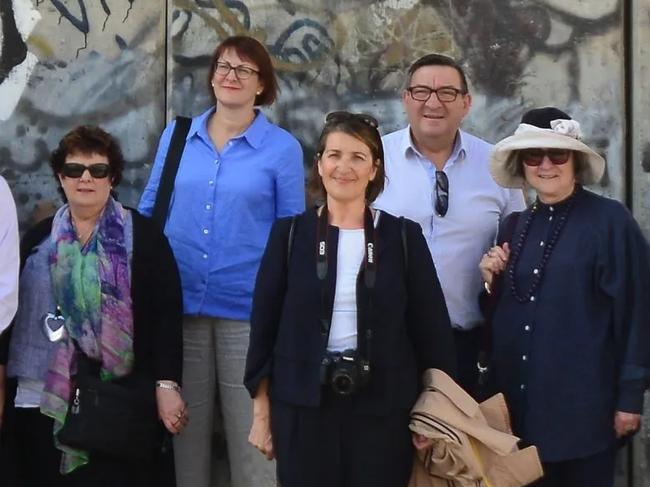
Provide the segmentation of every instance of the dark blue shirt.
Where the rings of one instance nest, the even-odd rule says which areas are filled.
[[[650,369],[650,301],[647,294],[650,284],[649,250],[638,226],[628,211],[618,202],[597,195],[578,187],[574,203],[552,253],[545,266],[539,265],[544,249],[550,242],[568,202],[550,206],[539,203],[524,241],[520,237],[532,210],[528,209],[520,215],[511,243],[513,252],[521,241],[521,254],[514,274],[517,291],[521,297],[530,287],[536,272],[542,272],[541,283],[530,299],[522,303],[513,296],[511,279],[504,277],[493,320],[493,368],[498,388],[505,393],[512,416],[515,432],[527,442],[538,446],[543,461],[559,461],[594,454],[609,446],[615,440],[614,423],[615,410],[641,413],[644,385]],[[509,265],[514,261],[512,252]]]
[[[214,107],[193,119],[175,182],[171,206],[165,230],[179,267],[183,290],[184,314],[201,315],[240,320],[249,320],[254,281],[272,224],[277,218],[297,214],[304,210],[304,179],[303,156],[300,144],[291,134],[268,121],[262,112],[258,111],[252,124],[240,135],[231,139],[221,151],[217,150],[207,133],[207,121],[214,112]],[[138,208],[141,213],[151,216],[163,166],[175,124],[173,121],[162,134],[153,168]]]

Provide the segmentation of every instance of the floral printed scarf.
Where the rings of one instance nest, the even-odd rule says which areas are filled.
[[[68,338],[60,342],[55,352],[45,379],[45,385],[40,408],[42,413],[54,419],[54,439],[56,447],[62,451],[61,473],[69,473],[88,462],[88,452],[71,448],[59,443],[55,437],[66,419],[73,386],[70,379],[75,374],[77,362],[74,343],[68,337],[73,337],[87,356],[101,362],[101,379],[108,380],[127,375],[132,369],[134,360],[133,347],[133,321],[128,259],[128,251],[125,240],[125,225],[126,209],[110,197],[91,237],[85,245],[80,244],[73,226],[69,205],[65,205],[57,211],[52,225],[51,238],[53,244],[49,259],[50,275],[55,302],[64,317]]]

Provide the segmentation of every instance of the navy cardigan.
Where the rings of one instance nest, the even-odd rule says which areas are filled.
[[[407,260],[404,259],[400,220],[382,211],[377,227],[376,246],[377,275],[371,310],[368,306],[368,291],[364,285],[362,269],[357,280],[357,307],[359,320],[364,320],[369,312],[373,330],[371,383],[354,397],[358,411],[385,415],[395,408],[411,408],[420,392],[420,376],[425,369],[435,367],[455,376],[456,360],[452,333],[446,305],[430,254],[420,228],[416,223],[406,219]],[[296,218],[292,250],[287,264],[287,244],[291,218],[279,219],[273,226],[257,277],[251,319],[251,333],[246,365],[245,384],[251,395],[255,395],[261,379],[269,377],[271,398],[300,406],[319,406],[321,397],[320,363],[326,349],[328,337],[320,327],[321,285],[316,273],[316,240],[317,212],[311,209]],[[336,283],[338,227],[328,226],[329,271],[325,281],[326,301],[326,315],[331,317]]]

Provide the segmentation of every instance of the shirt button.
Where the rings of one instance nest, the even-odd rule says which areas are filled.
[[[553,216],[549,216],[548,221],[552,221],[553,220]]]
[[[535,297],[533,296],[530,297],[530,302],[534,302],[535,301]]]
[[[521,384],[520,387],[520,388],[523,392],[526,388],[526,385],[525,384]]]
[[[206,235],[209,234],[209,230],[207,229],[203,229],[203,233]]]
[[[208,254],[203,254],[203,259],[208,259]]]
[[[208,184],[211,186],[214,185],[214,180],[209,180]]]
[[[540,241],[540,246],[544,246],[544,241]]]
[[[538,273],[539,275],[539,269],[535,268],[534,270],[533,268],[533,274],[537,275]]]
[[[219,163],[219,159],[215,159],[214,162],[214,164],[218,164]]]
[[[528,325],[524,325],[524,331],[529,332],[530,330],[530,326]]]
[[[522,360],[525,361],[527,360],[527,355],[522,355]]]
[[[552,206],[550,206],[549,209],[552,213],[554,211],[554,207]]]
[[[206,210],[211,210],[212,206],[211,204],[206,204],[205,207]]]

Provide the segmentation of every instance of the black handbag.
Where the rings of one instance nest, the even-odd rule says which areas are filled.
[[[153,457],[163,438],[163,432],[158,418],[155,391],[155,381],[134,374],[112,381],[104,381],[99,377],[100,364],[80,352],[76,376],[73,379],[73,389],[68,412],[64,425],[58,433],[59,443],[78,449],[100,452],[113,457],[128,460],[141,460]]]

